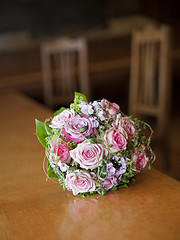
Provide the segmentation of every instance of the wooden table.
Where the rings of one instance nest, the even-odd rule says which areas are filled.
[[[145,170],[137,176],[137,181],[131,184],[129,188],[111,192],[104,197],[97,195],[87,198],[75,197],[70,192],[62,190],[61,186],[56,182],[50,180],[46,182],[46,178],[42,168],[42,163],[44,155],[44,150],[38,142],[34,134],[35,130],[35,124],[34,119],[44,120],[52,114],[49,110],[24,96],[13,92],[5,92],[0,94],[0,163],[0,239],[5,240],[29,240],[74,239],[72,240],[81,239],[105,240],[124,239],[144,240],[151,239],[167,239],[172,240],[179,239],[180,233],[180,183],[156,170],[152,169],[151,171]]]

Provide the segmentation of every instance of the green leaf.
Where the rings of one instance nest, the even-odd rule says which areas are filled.
[[[47,163],[47,176],[46,180],[48,180],[50,178],[58,178],[54,171],[53,170],[53,169],[50,165],[49,160]]]
[[[91,144],[95,144],[97,142],[92,138],[88,139],[88,140]]]
[[[82,100],[83,101],[87,103],[88,103],[86,96],[84,94],[77,92],[75,92],[75,96],[74,101],[75,104],[79,104]]]
[[[45,123],[40,121],[36,119],[35,118],[36,126],[36,134],[39,141],[45,148],[47,148],[47,144],[45,140],[45,139],[48,135],[46,130]]]
[[[75,110],[77,113],[81,112],[81,110],[79,106],[78,106],[81,102],[82,101],[86,102],[87,103],[88,103],[87,99],[85,95],[77,92],[75,92],[74,103],[70,104],[70,108]]]
[[[104,189],[102,189],[101,194],[102,196],[106,195],[107,191]]]
[[[148,169],[151,170],[151,165],[152,164],[148,163]]]
[[[128,188],[128,185],[126,184],[122,184],[124,185],[120,185],[119,188]]]
[[[138,143],[138,140],[136,138],[134,141],[134,146],[136,147]]]
[[[106,195],[107,191],[104,189],[100,190],[97,192],[103,196]]]
[[[102,107],[99,103],[98,106],[98,107],[102,109]]]
[[[135,182],[136,181],[135,178],[131,178],[131,182]]]
[[[52,135],[52,128],[48,126],[50,125],[46,123],[44,123],[44,125],[47,135]]]
[[[110,190],[117,190],[118,188],[119,187],[115,186]]]
[[[76,173],[74,171],[74,174],[77,181],[78,179],[78,177]]]
[[[83,126],[82,128],[81,126],[80,132],[84,132],[87,128],[87,126]]]
[[[100,172],[100,176],[101,178],[105,178],[106,174],[107,176],[106,166],[102,166],[104,167],[101,167]]]
[[[62,107],[54,113],[54,116],[56,116],[68,108]]]

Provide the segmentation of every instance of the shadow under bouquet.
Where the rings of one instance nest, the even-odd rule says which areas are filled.
[[[150,168],[150,164],[155,160],[155,156],[150,146],[151,138],[153,132],[149,124],[131,116],[128,116],[121,112],[120,108],[116,103],[112,103],[105,99],[94,101],[89,103],[84,95],[76,92],[75,94],[74,103],[70,104],[69,108],[62,107],[55,112],[54,117],[47,119],[43,122],[36,120],[36,134],[40,142],[45,148],[47,163],[47,168],[46,172],[47,178],[57,178],[64,189],[71,191],[75,195],[87,196],[88,195],[93,195],[97,193],[104,195],[111,190],[116,190],[123,187],[127,187],[130,182],[134,181],[134,176],[147,166]],[[146,136],[148,127],[150,133]]]

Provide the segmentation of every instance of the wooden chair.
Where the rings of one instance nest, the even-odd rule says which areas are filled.
[[[52,107],[59,105],[69,105],[73,100],[75,91],[81,92],[86,95],[87,99],[90,99],[90,89],[88,75],[88,61],[86,40],[83,38],[74,39],[64,38],[48,43],[43,43],[41,47],[42,65],[43,78],[44,96],[44,101],[47,106]]]
[[[168,125],[170,102],[171,89],[170,82],[170,37],[170,31],[168,27],[163,25],[159,27],[151,25],[142,30],[138,30],[133,32],[132,37],[132,47],[131,66],[130,81],[129,104],[129,114],[136,116],[150,116],[154,117],[156,121],[156,125],[154,133],[154,139],[161,139],[163,144],[163,149],[166,150],[168,145],[164,141],[168,132]],[[166,167],[168,164],[166,160]]]

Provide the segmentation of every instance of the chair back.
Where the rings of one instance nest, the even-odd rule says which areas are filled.
[[[163,25],[159,27],[153,25],[141,30],[137,30],[133,32],[132,37],[132,45],[131,68],[130,81],[129,104],[129,114],[137,116],[152,116],[156,117],[157,127],[157,135],[163,135],[165,127],[166,126],[169,114],[170,100],[170,35],[170,31],[168,27]]]
[[[88,74],[88,67],[87,44],[84,38],[73,39],[67,38],[63,38],[55,41],[47,43],[43,43],[41,48],[42,66],[43,77],[44,99],[46,105],[50,107],[57,105],[68,105],[73,100],[74,96],[74,92],[78,91],[86,95],[89,100],[90,96],[90,90]]]

